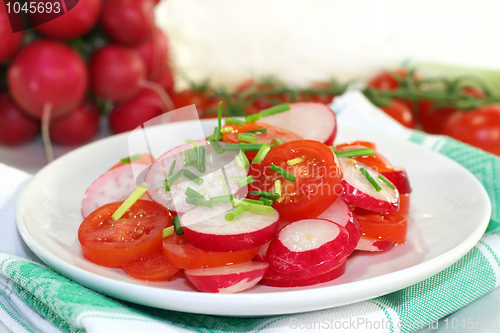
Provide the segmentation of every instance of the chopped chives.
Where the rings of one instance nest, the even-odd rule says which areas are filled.
[[[218,109],[218,137],[214,137],[217,139],[221,140],[222,138],[221,134],[222,126],[222,100],[219,104]]]
[[[377,192],[379,192],[383,189],[381,187],[376,181],[369,173],[366,169],[362,167],[362,168],[359,169],[360,171],[364,176],[367,179]]]
[[[269,199],[264,197],[260,197],[258,200],[258,201],[262,201],[265,205],[272,206],[274,202],[272,199]]]
[[[238,186],[241,188],[255,181],[255,180],[252,176],[248,176],[246,177],[241,179],[237,181]]]
[[[245,198],[241,200],[244,202],[255,204],[258,204],[263,205],[264,203],[262,201],[250,199],[249,198]]]
[[[233,124],[238,126],[242,126],[245,125],[245,121],[240,120],[233,118],[226,118],[225,121],[226,124]]]
[[[279,179],[275,181],[275,192],[281,197],[282,192],[281,187],[281,179],[280,181]]]
[[[286,111],[290,110],[290,104],[288,103],[284,103],[286,104],[282,104],[271,107],[263,110],[259,112],[263,118],[264,117],[265,117],[280,113]]]
[[[206,193],[206,191],[205,190],[201,190],[199,193],[202,195],[205,195]]]
[[[238,205],[239,207],[243,207],[245,210],[253,212],[266,214],[270,215],[274,214],[274,209],[271,207],[266,205],[260,204],[249,203],[244,201],[241,201]]]
[[[204,200],[205,199],[203,195],[198,192],[190,187],[187,187],[185,192],[186,196],[190,197]]]
[[[271,144],[273,147],[281,144],[285,143],[285,141],[281,139],[277,138],[273,138],[271,141]]]
[[[175,230],[173,225],[163,229],[162,234],[162,238],[165,238],[172,235]]]
[[[249,194],[251,194],[267,198],[276,199],[277,199],[281,196],[277,193],[273,192],[255,191],[249,191]]]
[[[296,177],[285,170],[271,163],[270,168],[273,171],[282,176],[288,180],[292,182],[294,182],[296,178]]]
[[[191,150],[191,164],[193,167],[197,167],[198,163],[198,144],[196,143],[194,143]]]
[[[377,177],[381,180],[388,186],[392,189],[396,189],[395,186],[382,175],[380,175]]]
[[[172,175],[167,177],[168,178],[164,180],[165,190],[166,191],[170,191],[170,187],[177,179],[181,177],[185,170],[186,169],[183,169],[179,170]]]
[[[112,217],[115,220],[119,220],[134,203],[147,191],[150,185],[150,184],[144,182],[139,185],[139,186],[120,206],[113,214]]]
[[[218,196],[210,198],[209,200],[213,203],[228,202],[232,200],[233,198],[233,196],[231,195],[221,195],[223,196]]]
[[[295,165],[304,161],[304,159],[299,157],[300,158],[295,158],[287,161],[287,165],[290,166],[291,166]]]
[[[247,122],[245,123],[250,123],[255,122],[261,118],[262,117],[261,113],[257,113],[255,114],[254,114],[247,116],[245,120]]]
[[[221,133],[225,133],[232,132],[234,130],[233,127],[227,126],[229,127],[223,127],[220,131]]]
[[[237,136],[238,140],[241,141],[249,143],[257,143],[257,138],[254,137],[250,135],[243,133],[238,133]]]
[[[173,170],[174,170],[176,164],[176,160],[174,160],[169,170],[168,175],[169,176],[171,176],[173,174]]]
[[[334,147],[330,145],[329,148],[335,153],[337,153],[338,150]]]
[[[208,208],[212,208],[213,204],[210,200],[204,200],[190,197],[186,197],[185,201],[186,203],[198,206],[203,206]]]
[[[236,151],[240,150],[247,151],[259,151],[263,144],[259,143],[239,143],[241,144],[228,143],[230,144],[226,144],[226,148],[224,148],[228,151]]]
[[[184,140],[186,144],[189,143],[194,142],[199,140],[195,139],[192,139],[188,138]]]
[[[172,220],[172,224],[175,229],[175,231],[177,235],[181,235],[184,234],[183,230],[180,224],[180,220],[178,215],[176,215]]]
[[[226,151],[225,150],[219,142],[215,139],[211,138],[212,139],[209,139],[210,144],[213,146],[217,154],[222,154]]]
[[[375,155],[375,152],[370,148],[358,148],[360,149],[355,149],[339,152],[336,153],[336,154],[338,158],[347,157],[353,157],[364,156]]]
[[[244,133],[267,133],[267,128],[257,128],[259,129],[249,130]]]
[[[199,185],[201,185],[203,183],[203,179],[197,176],[197,175],[186,169],[184,169],[183,175],[186,176],[186,177]]]
[[[244,154],[242,150],[240,150],[235,158],[237,164],[240,170],[245,170],[249,167],[250,163],[245,153]]]
[[[183,149],[183,156],[184,166],[191,166],[191,155],[189,150],[185,149],[184,151]]]
[[[126,164],[131,163],[133,161],[137,160],[141,158],[141,154],[139,153],[136,154],[122,159],[121,158],[121,163]]]
[[[252,163],[261,163],[264,159],[270,150],[272,148],[267,145],[268,144],[263,144],[256,155],[252,161]]]
[[[229,221],[232,221],[238,216],[246,210],[244,208],[240,206],[241,207],[238,207],[229,213],[225,215],[225,219]]]
[[[201,145],[198,149],[198,155],[197,168],[200,173],[204,173],[205,171],[205,148],[202,146]]]

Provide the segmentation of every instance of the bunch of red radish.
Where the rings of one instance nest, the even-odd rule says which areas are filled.
[[[148,120],[157,116],[171,108],[169,94],[173,93],[173,80],[169,62],[169,47],[167,37],[155,26],[154,9],[159,0],[80,0],[76,6],[64,15],[34,28],[36,38],[32,40],[33,31],[12,33],[5,6],[0,3],[0,63],[6,63],[0,70],[6,69],[8,91],[0,91],[0,145],[18,145],[29,141],[38,133],[42,124],[42,135],[46,143],[54,142],[66,145],[77,145],[88,141],[98,132],[100,121],[98,104],[112,105],[108,120],[111,131],[117,133],[131,130]],[[70,46],[75,41],[97,31],[103,33],[103,44],[85,56],[78,53],[76,49]]]

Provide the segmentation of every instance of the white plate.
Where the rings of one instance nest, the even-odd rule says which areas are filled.
[[[187,312],[231,316],[257,316],[303,312],[345,305],[389,293],[419,282],[448,267],[467,253],[481,237],[489,221],[491,209],[489,199],[482,185],[464,168],[448,158],[414,144],[374,133],[354,129],[340,128],[339,140],[367,140],[376,142],[379,150],[395,165],[406,167],[413,189],[407,243],[382,254],[357,253],[349,259],[346,273],[337,280],[316,286],[295,288],[274,288],[259,285],[249,291],[238,294],[212,294],[196,292],[185,278],[166,283],[147,283],[131,279],[119,269],[103,268],[83,259],[77,238],[77,230],[81,221],[80,204],[86,188],[100,175],[118,160],[129,155],[127,146],[128,134],[110,137],[81,148],[62,157],[40,171],[27,186],[18,203],[17,212],[17,224],[22,237],[35,254],[55,270],[83,285],[108,295],[128,301],[160,308]],[[164,142],[165,148],[175,145],[200,124],[195,122],[184,122],[147,128],[149,142]],[[216,121],[203,121],[202,126],[209,133]],[[160,139],[166,132],[176,138],[171,140]]]

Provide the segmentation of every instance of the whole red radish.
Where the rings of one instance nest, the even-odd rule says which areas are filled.
[[[0,4],[0,63],[5,61],[11,58],[17,50],[21,43],[24,35],[24,32],[13,33],[10,24],[6,11],[4,6]]]
[[[154,16],[153,10],[155,4],[150,0],[108,0],[103,3],[102,12],[100,20],[101,26],[107,35],[116,42],[127,45],[136,45],[146,40],[152,34],[155,27]]]
[[[86,65],[78,53],[68,46],[59,42],[48,40],[38,40],[24,47],[13,60],[7,72],[8,86],[12,97],[21,108],[30,115],[40,119],[46,106],[50,106],[50,113],[53,118],[64,115],[77,107],[82,101],[86,92],[88,80]]]
[[[56,18],[48,22],[35,27],[36,30],[45,36],[57,39],[66,40],[76,38],[86,34],[94,27],[97,20],[98,19],[102,4],[102,0],[79,0],[75,6],[75,7],[63,15]],[[35,0],[36,3],[41,2],[45,3],[47,1]]]
[[[166,64],[162,69],[159,75],[155,80],[155,82],[159,84],[165,91],[169,96],[173,97],[174,95],[174,88],[175,84],[174,79],[170,65]]]
[[[152,35],[147,40],[133,48],[134,51],[137,52],[144,62],[146,67],[147,78],[154,80],[158,78],[162,72],[164,66],[168,66],[169,54],[169,46],[167,38],[160,29],[155,29]]]
[[[0,97],[0,144],[12,146],[22,144],[27,142],[33,138],[37,134],[40,129],[40,122],[36,119],[30,117],[20,110],[20,109],[7,94],[2,94]]]
[[[146,80],[146,71],[144,63],[140,57],[133,51],[125,47],[116,45],[106,45],[98,50],[93,56],[89,65],[90,81],[91,89],[100,97],[117,102],[123,102],[135,96],[141,89],[141,84]]]
[[[78,145],[87,142],[95,136],[99,128],[99,115],[97,107],[92,102],[87,101],[70,113],[56,119],[51,122],[49,129],[50,138],[55,142],[64,145]]]
[[[149,120],[162,114],[164,111],[165,106],[157,93],[149,89],[144,89],[137,95],[131,99],[123,103],[116,106],[109,115],[109,126],[113,133],[120,133],[133,130]],[[155,99],[155,93],[157,97]]]

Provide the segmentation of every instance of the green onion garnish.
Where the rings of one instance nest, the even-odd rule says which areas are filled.
[[[186,203],[198,206],[203,206],[208,208],[212,208],[213,204],[210,200],[203,200],[190,197],[186,197],[185,201]]]
[[[215,139],[211,138],[212,139],[209,139],[210,144],[213,146],[217,154],[222,154],[226,151],[225,150],[219,142]]]
[[[275,191],[279,196],[280,198],[282,193],[281,188],[281,179],[280,181],[279,179],[275,181]]]
[[[285,178],[290,181],[293,182],[295,181],[296,177],[283,169],[271,163],[270,168],[273,171],[277,173]]]
[[[284,103],[286,104],[282,104],[271,107],[263,110],[259,112],[263,118],[264,117],[265,117],[280,113],[286,111],[290,110],[290,104],[288,103]]]
[[[169,227],[168,227],[164,229],[163,228],[162,234],[162,238],[165,238],[172,235],[175,230],[174,226],[173,225]]]
[[[280,194],[273,192],[255,191],[249,191],[249,194],[260,196],[262,197],[274,199],[278,199],[280,196]]]
[[[172,224],[175,229],[175,231],[177,235],[181,235],[184,234],[183,230],[180,224],[180,220],[178,215],[176,215],[172,220]]]
[[[267,214],[271,215],[274,214],[274,209],[271,207],[266,205],[249,203],[244,201],[241,201],[238,205],[238,207],[243,207],[245,210],[253,212]]]
[[[186,196],[190,197],[204,200],[205,199],[203,195],[189,187],[188,186],[185,192]]]
[[[225,219],[229,221],[232,221],[238,216],[246,210],[244,208],[240,206],[241,207],[238,207],[229,213],[225,215]]]
[[[244,133],[267,133],[267,128],[257,128],[259,129],[249,130]]]
[[[268,153],[270,151],[271,147],[270,148],[267,144],[263,144],[261,148],[259,150],[257,154],[252,161],[252,163],[261,163]]]
[[[332,146],[327,146],[335,153],[337,153],[338,150],[334,147]]]
[[[269,199],[264,197],[260,197],[258,200],[258,201],[262,201],[265,205],[272,206],[274,202],[272,199]]]
[[[381,180],[388,186],[392,189],[396,189],[395,186],[382,175],[380,175],[377,177]]]
[[[221,195],[223,196],[218,196],[210,198],[209,200],[213,203],[228,202],[234,199],[232,195]]]
[[[169,176],[171,176],[173,173],[175,167],[176,161],[177,160],[174,160],[169,170],[168,175]]]
[[[295,165],[304,161],[304,159],[299,157],[297,158],[295,158],[287,161],[287,165],[290,166],[291,166]]]
[[[191,164],[193,167],[197,167],[198,163],[198,144],[196,143],[194,143],[191,150]]]
[[[232,127],[228,126],[229,127],[225,127],[220,130],[221,133],[225,133],[232,132],[234,129]]]
[[[188,149],[184,149],[186,150],[183,150],[183,154],[184,166],[191,166],[191,155],[189,150]]]
[[[241,201],[254,204],[258,204],[263,205],[264,203],[262,201],[250,199],[249,198],[245,198],[241,200]]]
[[[218,140],[221,140],[222,138],[221,132],[222,128],[222,100],[219,104],[218,111],[218,130],[217,137],[214,137]]]
[[[113,214],[112,217],[115,220],[119,220],[132,205],[147,191],[150,185],[150,184],[144,182],[139,185],[139,186],[120,206]]]
[[[133,161],[137,160],[141,158],[141,154],[139,153],[136,154],[122,159],[121,158],[121,163],[126,164],[131,163]]]
[[[381,187],[376,181],[368,172],[365,168],[364,169],[363,167],[359,169],[360,171],[371,184],[377,192],[379,192],[383,189]]]
[[[238,186],[241,188],[255,181],[255,180],[252,176],[248,176],[246,177],[241,179],[237,181]]]
[[[203,183],[203,179],[199,177],[190,171],[186,169],[184,169],[183,175],[186,176],[186,177],[199,185],[201,185]]]
[[[249,143],[257,143],[257,138],[254,137],[248,134],[242,133],[238,133],[237,136],[238,140],[241,141]]]
[[[233,124],[238,126],[242,126],[245,125],[245,121],[240,120],[233,118],[226,118],[225,121],[226,124]]]
[[[165,190],[166,191],[170,191],[170,187],[177,179],[181,177],[185,170],[186,169],[182,169],[180,170],[179,170],[172,175],[168,177],[164,180]]]
[[[240,150],[235,158],[237,164],[240,170],[245,170],[249,167],[250,163],[245,153],[244,154],[242,150]]]
[[[255,122],[261,118],[262,117],[261,113],[257,113],[252,115],[247,116],[245,120],[247,122],[245,123],[250,123]]]
[[[201,145],[198,149],[198,155],[197,168],[200,173],[204,173],[205,171],[205,148],[202,146]]]
[[[271,144],[273,147],[281,144],[285,143],[285,141],[281,139],[277,138],[273,138],[271,141]]]
[[[230,143],[225,146],[226,151],[237,151],[241,149],[241,150],[246,151],[259,151],[263,144],[259,143],[251,143],[245,144],[247,143],[234,144]]]
[[[353,157],[364,156],[375,155],[375,152],[370,148],[358,148],[360,149],[355,149],[339,152],[336,153],[336,154],[338,158],[349,157]]]

